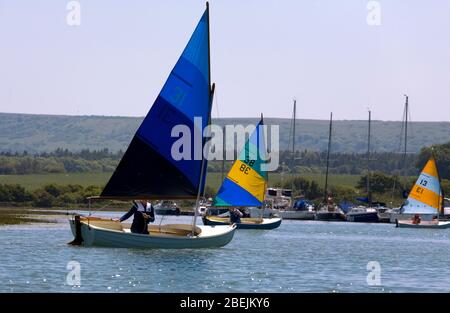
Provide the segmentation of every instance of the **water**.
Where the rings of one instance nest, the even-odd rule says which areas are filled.
[[[450,230],[431,230],[397,229],[391,224],[373,224],[284,221],[279,229],[268,231],[238,230],[232,242],[223,248],[198,250],[151,250],[73,247],[66,244],[73,239],[66,219],[61,219],[55,224],[37,224],[0,227],[0,292],[209,292],[450,292],[450,271],[447,262],[450,258]],[[81,287],[68,286],[66,279],[68,272],[67,265],[69,261],[78,261],[81,266]],[[369,261],[378,261],[381,267],[381,286],[369,286],[366,279],[369,272],[366,268]],[[191,217],[165,217],[164,222],[191,222]]]

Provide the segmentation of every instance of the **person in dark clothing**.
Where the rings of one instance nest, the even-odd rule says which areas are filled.
[[[243,213],[236,208],[231,208],[229,209],[230,223],[232,224],[237,223],[241,223],[241,217],[243,217]]]
[[[131,232],[134,233],[145,234],[149,234],[148,229],[148,225],[150,222],[154,222],[155,218],[154,208],[151,203],[144,201],[133,201],[133,205],[131,209],[119,219],[120,222],[124,221],[134,215],[133,220],[131,227]]]

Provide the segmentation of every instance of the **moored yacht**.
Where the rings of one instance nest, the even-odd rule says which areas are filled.
[[[379,221],[378,212],[376,208],[370,207],[360,206],[352,207],[346,215],[346,220],[350,222],[374,223]]]

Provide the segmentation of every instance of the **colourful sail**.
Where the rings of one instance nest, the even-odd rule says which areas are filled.
[[[263,120],[261,119],[255,130],[247,141],[238,158],[233,165],[223,182],[213,202],[213,206],[225,207],[232,206],[261,206],[265,198],[265,194],[267,185],[267,173],[262,166],[267,161],[264,141]]]
[[[128,197],[152,199],[173,198],[191,198],[196,196],[199,189],[203,189],[204,179],[200,179],[203,154],[195,159],[193,152],[190,159],[177,160],[172,157],[171,150],[173,143],[180,138],[171,136],[172,128],[176,125],[185,125],[191,130],[191,147],[194,147],[194,133],[201,134],[209,122],[211,107],[211,95],[209,65],[209,12],[208,7],[200,20],[181,56],[172,70],[161,91],[147,115],[134,136],[126,152],[102,193],[101,197]],[[194,124],[194,117],[202,117],[201,123]],[[200,141],[204,146],[204,139]],[[206,160],[202,163],[206,166]]]
[[[439,176],[436,161],[432,155],[427,162],[415,184],[411,190],[407,199],[402,209],[402,213],[432,214],[436,214],[441,210],[442,204],[442,191],[440,185]]]

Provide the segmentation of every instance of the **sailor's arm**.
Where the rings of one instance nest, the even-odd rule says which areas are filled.
[[[136,212],[137,208],[136,204],[134,203],[130,210],[122,216],[119,220],[121,222],[127,220],[129,218]]]

